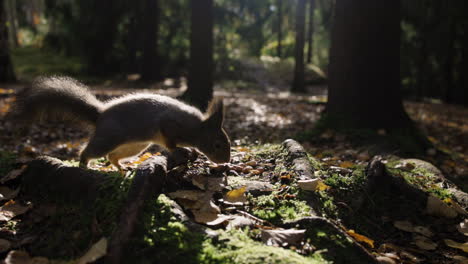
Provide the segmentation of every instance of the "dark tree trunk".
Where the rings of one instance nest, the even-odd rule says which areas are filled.
[[[458,91],[458,94],[456,102],[462,104],[466,106],[468,105],[468,71],[468,35],[465,30],[462,41],[461,62],[461,67],[460,71],[461,79]],[[468,26],[468,22],[465,22],[465,25]],[[465,29],[466,30],[466,26]]]
[[[9,36],[10,46],[13,47],[18,47],[17,28],[16,5],[16,0],[5,0],[6,4],[6,10],[7,18],[9,22]]]
[[[278,13],[277,22],[277,30],[276,28],[277,34],[277,55],[280,59],[282,55],[282,30],[283,12],[283,6],[282,0],[277,0]]]
[[[388,0],[377,1],[371,0],[338,0],[336,4],[334,24],[330,54],[329,79],[329,91],[327,107],[327,116],[336,121],[336,126],[343,127],[370,128],[382,128],[386,129],[410,127],[410,121],[403,107],[400,89],[400,1]]]
[[[142,68],[141,70],[142,80],[160,80],[160,67],[157,53],[158,25],[159,15],[158,4],[158,0],[145,0],[144,3],[143,17],[143,21],[144,21],[142,30],[144,31],[143,38]]]
[[[292,92],[296,92],[301,93],[305,92],[304,79],[304,59],[305,25],[305,8],[306,0],[297,0],[296,21],[295,54],[295,61],[294,76],[292,88]]]
[[[7,23],[7,19],[5,7],[6,7],[5,2],[2,0],[0,3],[0,82],[10,82],[16,80],[10,55],[9,48],[8,32]]]
[[[190,44],[190,55],[188,81],[188,88],[182,96],[182,99],[198,107],[203,111],[207,108],[208,104],[212,97],[213,93],[213,8],[213,0],[191,0],[191,21]]]
[[[307,39],[308,46],[307,51],[307,63],[311,63],[312,61],[313,47],[313,43],[314,23],[314,16],[315,4],[315,0],[310,0],[309,3],[309,15]]]
[[[453,103],[454,81],[454,74],[453,69],[454,71],[455,49],[456,27],[455,23],[451,20],[449,24],[449,28],[447,50],[447,56],[446,56],[444,69],[445,73],[445,91],[444,98],[446,103]]]

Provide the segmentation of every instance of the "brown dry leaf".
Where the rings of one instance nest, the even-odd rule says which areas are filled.
[[[454,209],[448,205],[438,198],[432,195],[429,195],[428,197],[426,209],[427,213],[431,215],[449,218],[455,218],[458,214],[455,209]]]
[[[429,228],[421,226],[415,226],[414,228],[414,232],[417,233],[418,233],[424,236],[429,237],[433,236],[434,234]]]
[[[242,187],[237,189],[232,190],[228,192],[224,195],[224,200],[228,202],[233,203],[240,202],[245,203],[247,200],[245,196],[246,189],[246,185]]]
[[[377,256],[376,258],[379,264],[395,264],[397,263],[394,259],[384,256]]]
[[[285,230],[261,230],[261,238],[264,243],[268,245],[279,246],[298,245],[304,238],[306,230],[304,229],[299,230],[293,229],[289,229]]]
[[[348,161],[343,161],[345,162],[341,162],[339,165],[340,167],[349,169],[350,168],[354,166],[355,164],[355,163]]]
[[[408,221],[395,221],[393,224],[397,229],[408,232],[414,232],[414,228],[413,224]]]
[[[468,219],[464,219],[463,221],[459,223],[456,227],[459,232],[466,236],[468,236]]]
[[[195,221],[199,223],[206,223],[211,222],[217,219],[221,211],[219,207],[213,203],[214,202],[210,200],[207,202],[202,204],[204,205],[199,208],[200,209],[195,209],[191,210],[194,216]]]
[[[15,190],[13,190],[5,186],[0,186],[0,201],[5,200],[9,200],[14,198],[18,195],[20,188],[18,188]]]
[[[418,235],[414,236],[414,244],[418,247],[425,250],[434,250],[437,248],[437,244],[426,237],[424,236],[423,236]]]
[[[0,253],[6,252],[6,251],[10,249],[11,245],[11,242],[7,240],[3,239],[0,238]]]
[[[90,248],[83,256],[78,259],[76,263],[79,264],[84,264],[91,263],[104,256],[107,254],[107,246],[108,244],[107,239],[103,237]]]
[[[463,243],[459,243],[450,239],[444,239],[445,244],[450,247],[460,249],[464,251],[464,252],[468,252],[468,242]]]
[[[298,185],[300,189],[311,191],[324,191],[330,189],[330,186],[326,185],[321,179],[317,178],[313,179],[307,180],[301,180],[297,182]]]
[[[10,251],[4,261],[5,264],[32,264],[32,262],[31,258],[27,252],[23,251],[15,250],[11,250],[13,251]]]
[[[359,242],[363,242],[367,244],[372,248],[374,248],[374,241],[371,239],[363,235],[357,233],[353,230],[347,230],[346,232],[357,241]]]
[[[31,207],[31,205],[24,206],[15,202],[16,201],[11,200],[4,205],[0,207],[0,221],[8,221],[15,217],[15,216],[20,215],[28,211]]]
[[[27,167],[27,165],[23,165],[20,169],[16,169],[11,171],[6,175],[2,178],[0,179],[0,183],[3,184],[8,181],[16,178],[22,174],[23,172]]]
[[[451,258],[455,260],[459,263],[463,264],[468,263],[468,258],[463,256],[457,255],[458,256],[454,256]]]
[[[255,225],[255,221],[246,217],[237,215],[224,215],[220,214],[216,220],[209,222],[205,223],[210,226],[214,226],[227,223],[226,229],[229,230],[235,228],[242,227],[251,226]]]
[[[192,177],[192,184],[193,184],[203,190],[207,190],[215,192],[219,192],[220,191],[225,187],[224,182],[225,181],[224,177],[211,177],[200,175],[196,175]]]

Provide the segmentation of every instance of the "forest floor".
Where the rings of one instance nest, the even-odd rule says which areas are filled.
[[[216,217],[201,215],[188,204],[208,190],[193,191],[182,199],[172,192],[147,207],[128,255],[132,263],[178,263],[182,260],[192,263],[324,263],[351,263],[336,255],[343,254],[349,257],[351,253],[320,243],[320,231],[314,234],[295,228],[285,228],[285,223],[312,216],[326,217],[385,263],[466,263],[467,257],[465,208],[458,203],[452,192],[455,183],[466,193],[468,172],[468,110],[460,107],[433,103],[406,102],[405,107],[411,117],[435,146],[416,156],[403,155],[399,153],[381,153],[371,145],[364,144],[363,139],[370,137],[385,138],[385,131],[362,131],[357,134],[315,129],[316,124],[324,107],[324,96],[296,96],[285,93],[262,93],[251,91],[226,89],[215,92],[225,98],[226,112],[225,127],[232,140],[232,163],[220,174],[214,165],[201,158],[185,168],[184,174],[210,177],[222,175],[227,181],[211,193],[215,209],[209,206],[202,210],[214,210]],[[114,183],[115,193],[112,197],[99,200],[96,205],[71,204],[18,191],[22,184],[18,181],[2,182],[1,195],[4,204],[0,209],[0,250],[7,259],[35,256],[41,256],[52,263],[63,263],[96,254],[90,247],[102,237],[108,236],[116,226],[116,220],[133,175],[130,170],[124,179],[104,158],[93,163],[93,169],[110,173]],[[14,98],[13,93],[18,86],[0,87],[0,130],[1,176],[19,174],[24,162],[39,155],[48,155],[65,160],[71,166],[76,166],[76,160],[89,135],[87,130],[73,123],[34,124],[28,134],[20,135],[11,121],[4,120]],[[431,197],[435,196],[442,201],[442,208],[431,209],[416,203],[402,193],[374,195],[366,192],[365,168],[373,156],[383,154],[383,160],[391,174],[399,175]],[[300,185],[301,177],[288,162],[282,142],[289,138],[296,138],[305,148],[319,184],[311,189]],[[174,203],[168,196],[176,200],[187,212],[192,222],[198,222],[217,231],[215,238],[191,230],[173,213]],[[104,99],[126,93],[129,89],[108,89],[119,85],[110,83],[95,88],[97,96]],[[153,153],[128,161],[127,165],[134,168],[150,156],[159,154]],[[174,95],[178,90],[164,87],[159,93]],[[324,231],[324,236],[331,240],[341,240]],[[422,164],[419,160],[427,161],[437,167]],[[311,202],[309,197],[316,197],[317,201]],[[418,158],[412,161],[406,158]]]
[[[279,65],[276,74],[266,72],[264,66],[252,61],[245,61],[247,81],[225,81],[216,86],[216,96],[223,96],[226,106],[225,127],[232,140],[232,162],[220,166],[212,164],[203,157],[170,170],[188,180],[190,188],[185,187],[148,202],[138,222],[137,229],[125,251],[124,263],[370,263],[361,253],[365,251],[378,258],[381,263],[467,263],[468,255],[466,210],[468,185],[468,108],[435,103],[405,102],[405,108],[418,127],[434,146],[416,154],[391,148],[379,148],[377,142],[394,142],[386,130],[338,132],[320,128],[320,118],[326,99],[324,86],[310,86],[310,95],[292,95],[285,91],[289,76]],[[155,150],[125,162],[129,170],[123,175],[110,165],[105,158],[92,162],[91,170],[102,172],[106,183],[100,196],[94,201],[87,200],[87,192],[70,201],[47,189],[55,183],[43,182],[28,189],[23,175],[28,161],[40,155],[48,155],[63,160],[65,166],[76,167],[80,149],[85,145],[90,134],[89,129],[70,123],[51,123],[33,124],[28,132],[20,133],[14,122],[4,118],[14,100],[14,92],[23,85],[0,86],[0,258],[10,263],[88,263],[104,254],[110,235],[119,228],[118,221],[137,167],[151,157],[162,155]],[[131,92],[148,90],[172,96],[178,95],[185,84],[169,79],[159,84],[142,84],[132,81],[132,75],[116,80],[91,80],[93,90],[101,100]],[[37,71],[53,72],[61,60],[45,64],[45,56],[24,48],[15,59],[20,76],[37,75]],[[382,155],[381,162],[397,185],[387,191],[383,178],[377,191],[370,189],[370,173],[366,168],[375,155]],[[305,148],[309,179],[300,171],[284,141],[289,138],[297,140]],[[81,70],[78,61],[67,60],[68,66],[64,73],[76,76]],[[329,226],[317,225],[315,219],[328,219]],[[400,138],[399,143],[406,143],[406,150],[411,150],[412,143]],[[321,75],[320,70],[308,69]]]

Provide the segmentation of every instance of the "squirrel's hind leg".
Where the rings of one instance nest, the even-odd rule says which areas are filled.
[[[121,145],[114,150],[108,154],[108,159],[111,163],[112,164],[121,170],[121,166],[119,162],[119,160],[137,155],[138,154],[145,150],[151,143],[145,142],[131,142],[133,143],[128,143]]]

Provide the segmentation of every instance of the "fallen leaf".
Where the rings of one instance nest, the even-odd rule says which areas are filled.
[[[107,254],[107,246],[108,244],[107,239],[103,237],[90,248],[83,256],[78,259],[76,263],[79,264],[84,264],[91,263],[104,256]]]
[[[236,189],[230,191],[225,194],[224,199],[225,200],[232,203],[240,202],[244,202],[243,203],[247,201],[245,195],[246,190],[246,186],[243,186],[243,187]]]
[[[379,264],[396,264],[397,262],[391,258],[384,256],[377,256],[376,258]]]
[[[206,223],[211,222],[217,219],[221,211],[219,207],[213,203],[214,202],[210,200],[198,209],[194,209],[190,210],[194,216],[195,221],[199,223]]]
[[[225,187],[224,182],[225,181],[224,177],[210,177],[202,175],[196,175],[191,178],[192,180],[192,184],[193,184],[203,190],[207,190],[217,192],[221,191]]]
[[[15,216],[20,215],[28,211],[31,207],[31,205],[24,206],[13,201],[9,201],[4,205],[0,207],[0,221],[8,221],[15,217]]]
[[[13,251],[10,251],[4,261],[5,263],[6,264],[30,264],[32,263],[31,258],[27,252],[23,251],[15,250],[11,250]]]
[[[6,252],[6,251],[10,249],[11,245],[11,242],[7,240],[3,239],[0,238],[0,253]]]
[[[433,233],[429,228],[421,226],[415,226],[414,228],[414,232],[417,233],[421,234],[427,237],[429,237],[433,236]]]
[[[324,191],[330,189],[330,186],[326,185],[321,179],[317,178],[313,179],[307,180],[301,180],[297,182],[298,185],[300,189],[311,191]]]
[[[464,219],[463,221],[459,223],[456,227],[459,232],[466,236],[468,236],[468,219]]]
[[[306,230],[304,229],[299,230],[293,229],[289,229],[285,230],[261,230],[261,238],[264,243],[268,245],[277,246],[299,245],[304,238]]]
[[[0,186],[0,201],[5,200],[9,200],[15,198],[19,192],[20,188],[13,190],[5,186]]]
[[[464,252],[468,252],[468,242],[463,243],[459,243],[450,239],[444,239],[445,244],[450,247],[460,249],[464,251]]]
[[[468,258],[463,256],[458,255],[456,256],[452,256],[451,258],[455,260],[459,263],[464,264],[468,263]]]
[[[363,242],[367,244],[372,248],[374,248],[374,241],[371,239],[363,235],[357,233],[353,230],[347,230],[346,232],[357,241],[359,242]]]
[[[448,205],[438,198],[432,195],[429,195],[428,197],[426,209],[427,213],[431,215],[449,218],[455,218],[458,214],[455,209],[454,209]]]
[[[395,221],[393,224],[397,229],[408,232],[414,232],[414,226],[408,221]]]
[[[340,167],[349,169],[350,168],[356,165],[352,162],[348,161],[343,161],[345,162],[341,162],[339,165]]]
[[[437,248],[437,244],[426,237],[424,236],[416,235],[414,238],[414,244],[418,247],[425,250],[434,250]]]

